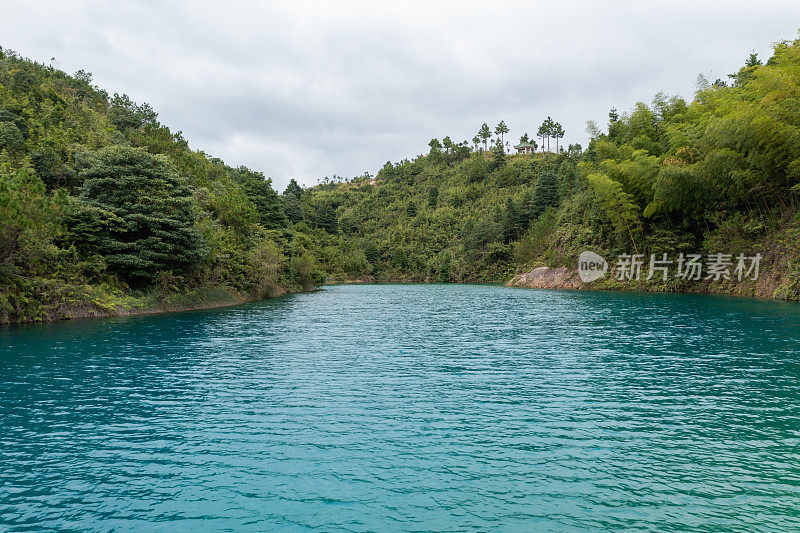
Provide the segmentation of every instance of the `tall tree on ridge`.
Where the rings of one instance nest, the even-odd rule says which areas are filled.
[[[495,130],[496,135],[500,136],[501,142],[502,144],[504,140],[504,134],[508,133],[509,129],[503,120],[501,120],[496,127]]]
[[[542,153],[544,153],[545,144],[545,140],[550,135],[547,130],[547,121],[545,120],[539,128],[539,131],[536,132],[536,134],[542,141]]]
[[[454,151],[455,145],[452,140],[449,136],[445,136],[442,142],[442,143],[445,150],[445,153],[449,155]]]
[[[745,65],[737,72],[727,76],[733,80],[733,86],[741,86],[758,67],[762,66],[762,62],[758,57],[757,53],[751,53],[745,63]]]
[[[553,125],[552,131],[551,133],[554,138],[556,142],[556,151],[558,154],[559,146],[559,139],[564,138],[565,132],[561,124],[556,121]]]
[[[484,122],[479,131],[478,136],[482,141],[484,145],[484,151],[488,151],[488,141],[491,137],[491,131],[487,123]]]

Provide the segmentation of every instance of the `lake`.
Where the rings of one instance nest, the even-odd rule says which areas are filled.
[[[712,531],[800,531],[800,305],[710,296],[540,291],[476,285],[343,285],[227,309],[146,316],[78,321],[0,329],[0,530],[331,531],[592,531],[625,530]]]

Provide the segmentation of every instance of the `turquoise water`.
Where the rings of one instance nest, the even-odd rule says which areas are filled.
[[[798,531],[800,520],[800,306],[718,297],[517,290],[493,286],[330,286],[321,291],[222,310],[41,325],[0,330],[0,530],[300,531],[318,528],[327,531],[596,531],[619,530],[708,531]]]

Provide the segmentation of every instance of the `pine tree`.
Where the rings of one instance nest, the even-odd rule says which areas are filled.
[[[297,223],[303,220],[303,213],[302,200],[305,195],[306,191],[297,183],[295,179],[291,179],[281,196],[284,212],[287,219],[292,223]]]
[[[451,155],[454,151],[455,145],[452,140],[449,136],[445,136],[442,141],[442,145],[444,148],[445,152],[447,155]]]
[[[496,126],[495,130],[496,136],[497,134],[500,138],[501,145],[504,141],[504,135],[509,132],[509,129],[503,120],[501,120],[499,124]]]
[[[437,187],[430,187],[428,194],[428,206],[434,209],[436,208],[438,203],[439,191]]]
[[[435,162],[439,162],[441,155],[442,144],[437,138],[433,138],[428,144],[429,148],[430,146],[429,157]]]
[[[556,142],[556,151],[558,154],[559,148],[559,139],[563,138],[565,134],[564,130],[561,124],[556,121],[553,125],[551,133]]]
[[[276,191],[272,187],[272,178],[265,178],[262,173],[253,171],[243,166],[236,169],[230,169],[231,176],[242,186],[246,195],[256,207],[261,224],[268,229],[277,229],[286,226],[287,220],[284,210],[284,206]]]
[[[515,239],[519,236],[521,227],[520,222],[521,219],[519,210],[512,197],[506,199],[503,213],[502,224],[503,239],[505,243],[508,243]]]
[[[496,138],[492,145],[492,158],[489,170],[494,170],[502,166],[506,163],[506,155],[504,147],[500,139]]]
[[[324,202],[317,209],[315,220],[317,226],[329,233],[334,234],[338,234],[338,225],[336,209],[330,202]]]
[[[438,282],[443,283],[448,283],[450,279],[451,262],[452,260],[449,252],[445,250],[440,253],[439,258],[438,278]]]
[[[531,220],[531,206],[533,202],[533,195],[529,189],[526,189],[519,205],[519,218],[520,232],[524,231],[529,227]]]
[[[542,151],[544,154],[545,148],[545,140],[549,138],[549,134],[548,123],[546,119],[539,128],[537,132],[537,136],[541,139],[542,143]]]
[[[558,187],[557,178],[555,174],[551,172],[544,172],[538,181],[530,208],[530,219],[533,220],[539,217],[548,207],[557,206],[559,201],[558,194]]]
[[[304,195],[305,191],[297,182],[295,179],[291,179],[287,186],[281,195],[286,196],[292,195],[300,199]]]
[[[483,123],[478,133],[478,137],[480,138],[484,145],[484,151],[488,151],[488,141],[491,137],[491,131],[487,123]]]
[[[108,269],[127,281],[137,284],[149,282],[161,271],[183,272],[197,264],[203,255],[201,239],[194,227],[194,216],[191,208],[189,187],[186,179],[178,175],[172,163],[165,156],[155,156],[140,149],[121,146],[111,146],[92,154],[88,167],[79,175],[83,183],[80,193],[82,203],[73,211],[69,225],[71,238],[78,248],[97,253],[104,258]]]
[[[553,135],[554,131],[554,122],[550,116],[548,116],[543,124],[544,131],[547,143],[547,151],[550,152],[550,139]]]

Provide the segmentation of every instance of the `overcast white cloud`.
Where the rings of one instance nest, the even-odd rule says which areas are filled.
[[[507,121],[514,139],[524,132],[533,133],[547,114],[564,124],[567,142],[585,142],[584,122],[591,118],[604,124],[609,108],[629,109],[638,99],[648,101],[659,91],[691,97],[698,72],[715,79],[736,70],[752,50],[767,58],[773,41],[795,37],[800,23],[800,3],[795,0],[749,1],[532,1],[494,5],[488,2],[277,2],[33,1],[4,0],[0,13],[0,45],[45,63],[52,57],[67,73],[82,69],[92,72],[96,84],[111,92],[125,92],[138,101],[148,101],[172,130],[182,130],[193,147],[221,157],[233,166],[243,164],[266,173],[281,189],[292,176],[309,185],[325,175],[352,176],[377,171],[384,162],[426,152],[429,138],[449,135],[456,140],[471,139],[482,122]]]

